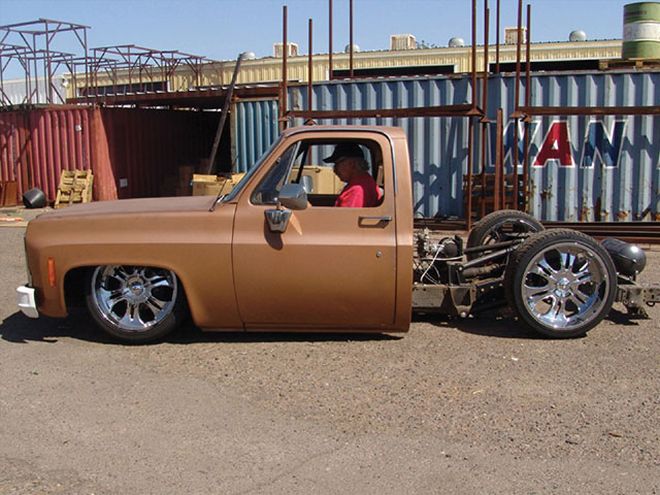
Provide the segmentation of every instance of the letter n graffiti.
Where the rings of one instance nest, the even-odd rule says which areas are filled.
[[[600,160],[604,167],[613,168],[618,166],[621,153],[626,120],[616,120],[612,126],[610,132],[606,131],[605,124],[601,121],[592,121],[588,124],[582,156],[580,163],[581,167],[591,168]]]

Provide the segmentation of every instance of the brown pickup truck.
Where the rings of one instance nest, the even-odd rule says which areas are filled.
[[[405,133],[399,128],[350,126],[306,126],[286,130],[263,157],[227,195],[124,200],[76,206],[43,214],[28,224],[25,241],[29,283],[17,289],[19,307],[28,316],[66,317],[68,307],[84,302],[100,327],[123,342],[149,342],[163,337],[189,315],[197,326],[210,330],[293,331],[404,332],[409,328],[412,310],[462,316],[499,313],[514,315],[524,324],[550,337],[573,337],[586,333],[606,316],[615,300],[624,303],[631,314],[644,316],[644,305],[660,301],[660,288],[640,285],[634,280],[646,262],[641,249],[615,240],[603,244],[572,230],[547,230],[531,216],[515,211],[497,211],[477,223],[465,243],[459,236],[442,237],[433,232],[413,229],[411,169]],[[376,206],[365,208],[335,208],[336,189],[314,175],[339,143],[357,143],[383,195]]]

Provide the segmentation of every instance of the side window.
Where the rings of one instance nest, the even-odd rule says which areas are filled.
[[[291,145],[278,159],[275,164],[253,193],[252,202],[256,204],[275,204],[280,190],[284,184],[295,183],[302,184],[307,192],[309,204],[313,207],[333,207],[344,190],[356,183],[371,190],[371,203],[363,206],[377,206],[382,200],[384,188],[384,176],[382,164],[382,153],[378,143],[370,141],[306,140]],[[362,158],[356,162],[360,167],[360,174],[348,184],[341,179],[335,169],[335,160],[328,162],[324,160],[334,158],[336,149],[344,149],[347,143],[351,143],[352,150],[359,148]]]

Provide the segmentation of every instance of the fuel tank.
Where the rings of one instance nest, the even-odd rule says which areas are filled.
[[[646,256],[644,251],[640,247],[615,238],[604,238],[601,243],[608,252],[613,260],[616,268],[619,273],[626,276],[633,277],[639,274],[644,270],[646,263]]]

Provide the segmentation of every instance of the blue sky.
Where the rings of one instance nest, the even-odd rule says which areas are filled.
[[[272,44],[282,39],[282,6],[287,4],[289,16],[289,40],[299,43],[301,53],[307,54],[307,19],[314,18],[314,53],[328,52],[328,0],[26,0],[0,0],[0,25],[46,18],[90,26],[88,37],[88,47],[127,44],[133,44],[163,50],[178,50],[219,60],[235,59],[240,52],[253,51],[259,57],[272,55]],[[390,33],[413,33],[419,41],[445,46],[451,37],[459,36],[470,42],[470,0],[354,0],[354,39],[362,50],[388,49]],[[524,2],[532,5],[532,41],[551,41],[566,40],[573,29],[583,29],[590,39],[622,38],[623,5],[633,0],[532,0]],[[348,0],[334,0],[334,51],[340,51],[348,42]],[[502,0],[502,26],[516,26],[517,0]],[[53,50],[81,52],[74,37],[64,32],[55,38]],[[480,32],[484,0],[478,0]],[[493,24],[496,0],[490,0]],[[491,28],[491,38],[494,43],[494,28]]]

